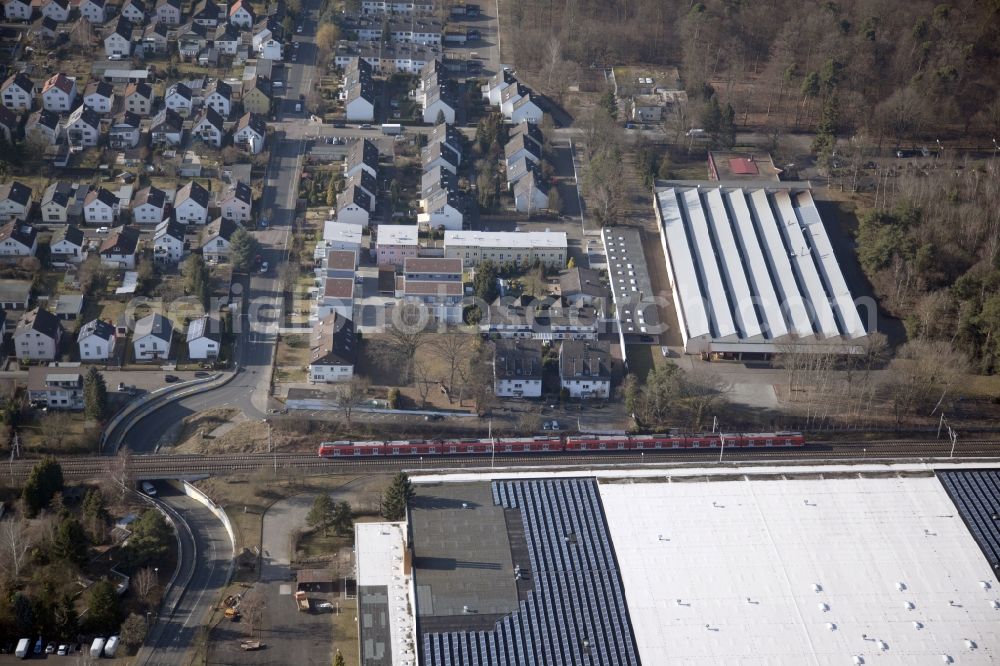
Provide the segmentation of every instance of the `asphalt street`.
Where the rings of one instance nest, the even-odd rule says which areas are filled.
[[[146,666],[179,666],[185,662],[186,653],[204,622],[205,616],[228,581],[229,568],[234,556],[231,542],[222,524],[208,508],[164,483],[158,484],[159,500],[184,517],[192,532],[189,536],[184,529],[179,529],[182,553],[178,583],[190,579],[174,612],[168,615],[169,607],[165,603],[153,627],[147,645],[140,652],[134,663]]]
[[[251,274],[247,292],[241,300],[241,313],[234,356],[238,367],[236,377],[224,386],[163,405],[138,421],[124,438],[124,442],[133,452],[146,453],[154,451],[162,435],[186,418],[198,412],[217,408],[236,407],[252,418],[264,418],[267,410],[272,361],[281,314],[282,298],[277,277],[280,265],[286,260],[291,226],[294,220],[298,183],[307,141],[302,138],[286,138],[282,132],[275,132],[272,140],[270,158],[259,208],[268,225],[254,233],[261,245],[261,259],[268,264],[268,272]],[[302,113],[294,114],[294,102],[312,86],[315,51],[306,49],[307,41],[299,50],[309,54],[308,62],[301,54],[297,63],[289,63],[286,101],[281,110],[283,116],[303,117]],[[307,24],[307,37],[315,27]],[[318,3],[314,0],[305,7],[315,7]]]

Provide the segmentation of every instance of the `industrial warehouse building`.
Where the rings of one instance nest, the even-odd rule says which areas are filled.
[[[768,182],[757,185],[681,181],[664,183],[655,190],[655,208],[685,352],[693,354],[769,354],[790,349],[817,350],[851,353],[859,351],[867,332],[841,270],[807,183]]]

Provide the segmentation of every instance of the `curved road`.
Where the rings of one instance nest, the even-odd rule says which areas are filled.
[[[182,548],[180,568],[176,581],[176,590],[164,599],[161,609],[162,614],[155,624],[145,645],[134,662],[146,666],[179,666],[185,662],[185,657],[208,613],[210,604],[214,603],[227,583],[231,564],[234,555],[231,541],[222,524],[208,508],[167,484],[160,483],[157,499],[175,512],[183,515],[190,529],[190,535],[178,524],[178,533]]]

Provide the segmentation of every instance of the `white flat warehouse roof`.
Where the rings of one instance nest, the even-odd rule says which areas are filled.
[[[625,595],[641,660],[645,664],[788,664],[942,664],[989,663],[1000,657],[1000,611],[993,606],[1000,596],[996,578],[937,477],[854,478],[805,480],[756,480],[668,483],[605,483],[599,488],[625,589]]]
[[[542,249],[565,249],[567,245],[567,236],[565,232],[494,232],[472,231],[449,231],[445,230],[444,246],[465,246],[485,248],[494,247],[502,248],[515,247]]]
[[[688,352],[695,353],[721,345],[748,344],[777,346],[789,340],[797,345],[841,343],[867,335],[832,249],[830,240],[807,185],[786,183],[744,187],[714,183],[675,182],[666,184],[656,192],[655,198],[669,273],[678,302],[679,317]]]

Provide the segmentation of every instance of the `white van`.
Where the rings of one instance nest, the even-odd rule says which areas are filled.
[[[142,491],[147,495],[151,497],[156,497],[157,493],[155,486],[151,482],[147,481],[143,481],[141,484]]]
[[[17,658],[24,659],[28,658],[31,648],[31,640],[28,638],[21,638],[16,646],[15,655]]]
[[[103,652],[105,644],[105,639],[102,637],[96,637],[93,642],[90,649],[90,656],[93,658],[100,658]]]
[[[108,638],[108,639],[104,647],[104,655],[109,658],[113,658],[117,650],[119,643],[119,636],[112,636]]]

